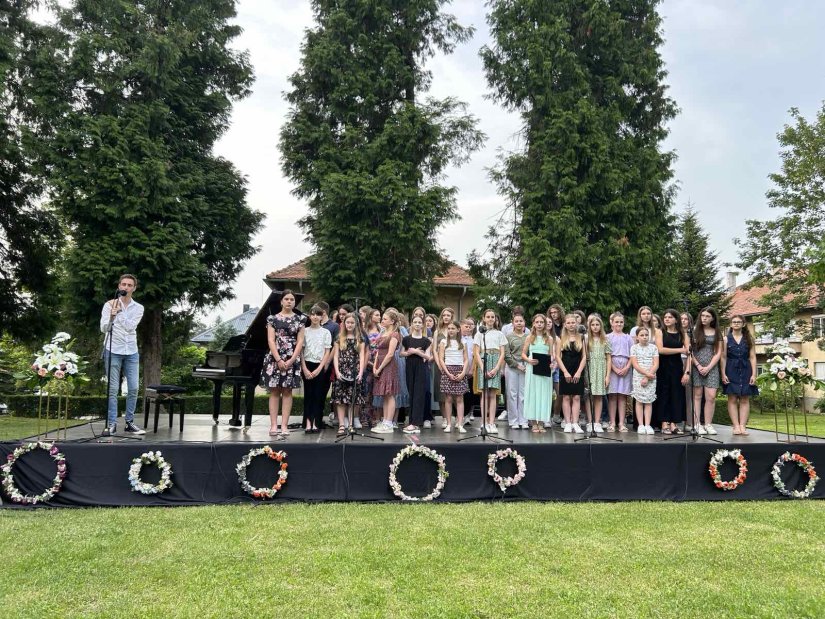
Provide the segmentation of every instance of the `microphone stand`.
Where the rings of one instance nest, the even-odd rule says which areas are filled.
[[[386,440],[382,437],[375,436],[357,431],[354,427],[354,412],[357,390],[359,386],[359,382],[356,378],[353,382],[352,394],[351,401],[348,407],[348,423],[347,432],[343,435],[335,439],[334,442],[337,443],[347,439],[354,440],[356,436],[383,441]]]
[[[697,422],[699,417],[694,409],[692,368],[688,375],[688,381],[690,397],[688,398],[689,402],[686,405],[686,410],[691,416],[692,422],[691,433],[679,434],[663,438],[665,441],[688,438],[695,442],[700,439],[721,444],[723,441],[699,434],[697,428]],[[687,359],[691,361],[694,359],[693,342],[693,327],[690,321],[688,321],[688,336],[689,342]],[[683,301],[685,312],[689,314],[688,302],[685,298]]]
[[[478,438],[485,440],[497,440],[513,444],[513,440],[491,434],[487,430],[487,386],[488,380],[487,371],[487,358],[486,335],[487,328],[483,326],[479,326],[479,331],[482,335],[482,374],[481,409],[482,421],[480,429],[478,433],[465,437],[459,438],[457,442]]]
[[[591,414],[590,433],[578,438],[574,439],[573,443],[577,442],[593,440],[606,440],[616,442],[623,442],[623,439],[598,435],[595,430],[595,426],[597,421],[595,417],[595,411],[589,373],[589,351],[586,351],[587,357],[582,377],[585,382],[585,395],[589,402]],[[583,341],[583,348],[586,346],[585,341]]]

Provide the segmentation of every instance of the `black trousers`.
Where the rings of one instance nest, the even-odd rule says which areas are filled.
[[[324,375],[326,373],[322,373],[313,379],[308,379],[304,378],[304,407],[303,424],[306,428],[308,420],[312,426],[320,428],[322,421],[328,381]],[[305,363],[307,367],[311,372],[316,370],[321,364],[307,361]]]

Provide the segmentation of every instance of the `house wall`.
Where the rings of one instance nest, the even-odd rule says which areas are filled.
[[[451,307],[456,311],[459,318],[465,317],[473,306],[475,302],[475,297],[471,292],[469,287],[455,287],[437,286],[434,307],[436,315],[445,307]],[[302,312],[308,312],[312,306],[320,297],[313,289],[310,281],[285,281],[280,283],[283,287],[305,295],[298,307]],[[364,300],[368,305],[371,300]]]
[[[789,346],[794,349],[801,358],[807,360],[809,368],[814,372],[817,363],[825,363],[825,351],[821,350],[816,341],[805,341],[799,336],[790,338]],[[757,366],[765,363],[767,359],[767,351],[774,343],[774,339],[770,336],[764,336],[756,335]],[[818,391],[806,386],[804,395],[806,408],[811,411],[813,406],[820,398],[825,397],[825,391]],[[820,311],[806,310],[797,314],[796,319],[804,321],[810,325],[814,315],[820,316],[824,313]],[[752,334],[756,332],[754,323],[760,323],[760,315],[745,317]]]

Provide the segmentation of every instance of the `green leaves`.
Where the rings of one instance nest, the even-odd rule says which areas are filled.
[[[554,301],[607,314],[614,310],[672,303],[674,289],[670,243],[673,237],[671,170],[672,153],[660,152],[660,144],[667,134],[666,122],[676,114],[675,104],[665,94],[663,63],[658,53],[660,20],[653,2],[626,4],[581,0],[550,2],[517,0],[492,3],[488,19],[494,42],[480,51],[493,98],[522,116],[524,150],[504,155],[491,175],[506,203],[502,221],[488,235],[489,246],[485,256],[471,255],[471,272],[482,283],[478,291],[481,304],[522,303],[530,312],[543,311]]]
[[[447,269],[435,238],[441,225],[456,218],[455,190],[438,184],[447,166],[461,164],[484,140],[466,106],[453,98],[419,101],[419,93],[427,90],[430,74],[423,69],[423,61],[437,51],[449,52],[472,33],[451,16],[440,13],[444,0],[418,0],[390,4],[365,0],[332,1],[316,0],[313,4],[317,25],[306,33],[300,70],[290,77],[292,89],[285,95],[291,107],[280,137],[283,171],[295,184],[294,194],[308,201],[309,213],[300,223],[316,250],[309,263],[314,285],[324,298],[336,303],[354,296],[401,307],[425,304],[433,295],[432,278]]]

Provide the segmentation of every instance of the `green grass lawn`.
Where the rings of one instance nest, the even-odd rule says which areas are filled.
[[[0,550],[4,562],[0,587],[0,606],[8,617],[363,617],[566,617],[783,617],[822,617],[825,610],[825,501],[735,502],[716,503],[652,503],[582,504],[541,503],[403,504],[285,504],[164,509],[156,508],[0,511]]]
[[[774,431],[775,427],[774,414],[773,410],[760,411],[759,407],[752,407],[747,427],[761,430]],[[810,436],[825,438],[825,415],[807,412],[808,432]],[[714,417],[714,423],[730,425],[730,419],[726,408],[724,411],[718,410]],[[798,434],[804,434],[804,423],[801,409],[796,415],[796,430]],[[784,414],[778,415],[780,432],[784,433],[786,429],[786,422]],[[793,434],[793,424],[789,417],[791,432]]]
[[[0,417],[0,440],[14,440],[29,437],[38,433],[38,418],[18,417],[5,415]],[[41,420],[40,432],[52,431],[56,429],[58,425],[56,420],[53,417],[47,421]],[[61,420],[61,428],[65,425],[69,427],[87,423],[85,420],[69,419],[66,425]]]

